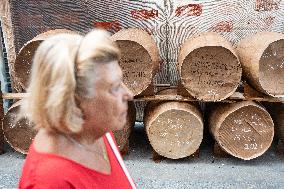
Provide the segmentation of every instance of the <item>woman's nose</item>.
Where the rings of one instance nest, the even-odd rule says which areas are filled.
[[[125,94],[124,97],[125,95],[125,100],[133,100],[133,96],[134,96],[131,90],[123,83],[123,85],[125,90]]]

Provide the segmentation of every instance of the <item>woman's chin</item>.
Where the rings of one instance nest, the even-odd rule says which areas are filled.
[[[125,122],[122,122],[124,123],[120,125],[119,130],[123,130],[126,124],[126,120]]]
[[[121,121],[120,119],[120,123],[119,121],[116,126],[116,130],[123,130],[124,126],[125,128],[126,123],[126,119],[122,119]]]

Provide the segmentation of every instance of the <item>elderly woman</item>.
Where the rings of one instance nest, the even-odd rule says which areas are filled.
[[[130,176],[113,141],[112,131],[122,129],[126,122],[128,100],[132,100],[133,95],[122,82],[122,72],[118,64],[119,54],[118,48],[111,40],[108,34],[101,30],[94,30],[83,37],[79,35],[61,34],[47,39],[40,45],[35,54],[28,91],[29,95],[23,102],[21,110],[35,125],[38,132],[31,146],[24,165],[19,187],[23,189],[30,188],[100,188],[121,189],[136,188]]]

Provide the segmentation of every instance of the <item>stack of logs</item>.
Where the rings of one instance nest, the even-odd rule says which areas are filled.
[[[180,49],[177,67],[181,78],[179,86],[175,89],[166,89],[154,94],[153,78],[158,71],[160,60],[157,46],[153,38],[145,31],[138,29],[124,29],[111,36],[121,50],[121,58],[119,62],[123,71],[123,81],[135,95],[134,101],[144,101],[148,102],[144,115],[144,124],[147,135],[154,152],[161,156],[173,159],[177,159],[190,156],[197,151],[203,139],[204,125],[204,112],[207,116],[209,129],[219,148],[231,155],[246,160],[252,159],[264,154],[273,142],[275,125],[277,134],[284,142],[284,103],[284,34],[266,32],[255,34],[244,39],[238,44],[237,48],[233,48],[227,40],[218,34],[214,33],[202,33],[186,40]],[[13,122],[20,101],[12,106],[6,114],[3,121],[3,130],[6,139],[14,149],[23,153],[27,152],[28,147],[36,133],[32,129],[29,122],[21,120]],[[15,68],[22,87],[26,88],[32,57],[36,48],[46,37],[59,33],[72,31],[54,30],[38,36],[23,47],[16,59]],[[129,106],[128,122],[124,130],[114,133],[121,151],[127,154],[128,148],[128,140],[135,121],[135,109],[132,101]],[[214,102],[206,111],[199,109],[200,102]],[[266,108],[259,101],[275,102],[274,104],[265,103]],[[242,76],[245,80],[244,86],[240,85]],[[270,110],[272,118],[266,109]],[[238,92],[242,87],[244,91]]]

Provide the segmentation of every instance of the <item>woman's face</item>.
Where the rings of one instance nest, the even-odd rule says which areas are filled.
[[[94,128],[97,132],[99,128],[101,132],[105,132],[119,130],[123,129],[124,125],[126,124],[128,104],[128,100],[132,100],[133,96],[132,92],[126,87],[122,81],[122,72],[117,60],[109,63],[104,64],[100,64],[96,66],[97,74],[99,74],[95,77],[99,78],[95,82],[95,97],[90,99],[83,100],[80,104],[83,111],[85,121],[85,125],[88,125],[88,128]]]

